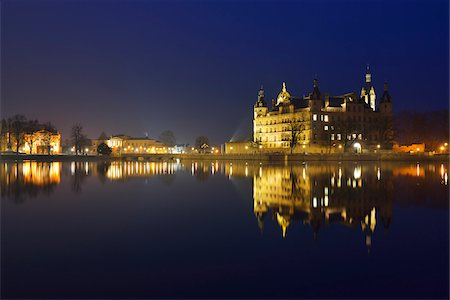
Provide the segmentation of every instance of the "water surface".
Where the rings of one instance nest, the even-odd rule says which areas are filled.
[[[378,163],[301,163],[289,165],[273,165],[256,163],[188,161],[184,162],[60,162],[46,163],[29,161],[24,163],[0,162],[2,291],[3,298],[200,298],[204,297],[253,298],[449,298],[449,233],[448,166],[444,164]]]

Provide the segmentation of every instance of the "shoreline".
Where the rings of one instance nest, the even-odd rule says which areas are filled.
[[[25,161],[29,160],[46,162],[59,161],[63,162],[66,161],[170,161],[178,159],[181,160],[200,160],[213,161],[217,160],[226,161],[253,161],[276,162],[320,161],[327,162],[338,161],[402,161],[409,162],[414,161],[419,162],[424,161],[449,162],[450,154],[441,154],[429,155],[425,154],[393,153],[384,153],[380,154],[374,153],[361,154],[349,153],[340,153],[338,154],[241,154],[167,154],[131,154],[119,156],[67,155],[46,155],[32,154],[34,155],[24,154],[19,155],[13,154],[0,154],[0,159],[7,161]]]

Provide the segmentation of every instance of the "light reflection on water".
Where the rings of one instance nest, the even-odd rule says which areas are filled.
[[[253,162],[190,161],[164,162],[131,161],[91,162],[40,162],[30,161],[18,163],[4,161],[0,163],[0,191],[3,205],[8,204],[7,216],[21,217],[20,211],[14,208],[26,207],[31,198],[49,199],[66,185],[63,195],[71,194],[82,204],[81,199],[102,195],[108,190],[113,190],[107,197],[114,197],[116,192],[124,190],[131,195],[134,191],[150,205],[147,210],[142,210],[146,220],[150,219],[145,214],[157,211],[159,215],[152,217],[159,226],[165,226],[167,219],[171,219],[177,207],[165,211],[152,202],[159,202],[149,196],[163,197],[167,191],[160,187],[166,185],[183,193],[187,189],[183,184],[193,177],[198,185],[215,189],[221,202],[201,202],[200,192],[186,192],[185,198],[177,202],[181,211],[188,210],[189,205],[196,207],[198,217],[183,219],[183,226],[190,222],[195,224],[196,220],[213,216],[221,220],[221,213],[226,215],[227,224],[239,223],[243,232],[247,233],[246,224],[247,215],[251,216],[253,227],[252,236],[269,236],[273,245],[265,244],[267,251],[259,249],[261,257],[256,254],[258,261],[277,251],[283,253],[284,249],[277,244],[275,236],[284,242],[298,239],[299,228],[309,232],[311,241],[320,240],[320,235],[335,231],[330,228],[336,228],[357,233],[360,245],[372,256],[373,249],[386,247],[377,232],[387,232],[394,227],[394,236],[404,238],[404,242],[414,241],[413,245],[420,245],[425,238],[419,233],[411,238],[402,222],[408,214],[409,208],[414,208],[414,217],[418,222],[431,211],[445,212],[448,221],[448,165],[440,163],[301,163],[282,165]],[[224,296],[269,296],[294,297],[337,296],[324,290],[316,295],[304,285],[304,291],[286,290],[284,294],[275,292],[262,294],[256,289],[238,290],[236,282]],[[244,201],[248,203],[245,218],[240,219],[224,212],[228,200],[230,205],[235,205],[231,200],[219,194],[230,188],[224,182],[244,191]],[[131,202],[132,214],[139,216],[141,209],[131,197],[119,202],[111,201],[111,223],[125,209],[121,205]],[[192,294],[181,293],[168,294],[162,287],[158,294],[142,291],[138,297],[163,296],[206,296],[192,288]],[[429,283],[420,296],[428,296],[430,290],[440,295],[448,295],[448,285],[436,287]],[[389,291],[363,294],[354,287],[356,294],[348,293],[339,296],[390,296]],[[118,232],[117,240],[126,240],[129,245],[137,242],[133,235]],[[170,229],[173,238],[183,240],[182,229],[174,224]],[[436,253],[436,246],[446,245],[448,240],[429,241],[430,252]],[[146,184],[154,178],[162,179],[159,186],[152,185],[149,189],[139,185],[142,181]],[[322,247],[316,256],[305,250],[304,256],[314,260],[328,251]],[[249,245],[239,245],[239,250],[251,249],[260,240],[252,240],[247,236]],[[265,274],[265,278],[277,285],[287,280]],[[93,226],[115,226],[99,216],[102,223],[97,224],[94,215]],[[154,245],[142,247],[141,257],[146,257],[148,251],[154,251]],[[285,259],[301,264],[292,253],[286,252]],[[347,247],[335,236],[333,247]],[[10,288],[16,296],[26,297],[33,296]],[[408,294],[399,286],[399,296],[415,296],[419,294]],[[193,240],[200,244],[203,237],[191,233]],[[206,246],[193,247],[193,253],[201,252]],[[151,230],[136,223],[134,230]],[[63,236],[63,243],[71,243],[72,236]],[[54,215],[68,213],[58,206]],[[234,259],[232,254],[224,253],[227,262]],[[166,251],[171,251],[168,246],[161,242],[160,247]],[[211,263],[211,259],[205,258],[197,264]],[[421,260],[432,259],[434,255],[426,254]],[[10,239],[16,229],[9,225]],[[65,224],[70,231],[75,220]],[[313,245],[300,245],[306,249],[315,249]],[[432,223],[434,216],[428,216],[425,222]],[[96,239],[104,239],[105,233],[96,235]],[[19,253],[14,247],[6,253]],[[43,297],[55,297],[50,293],[43,293]],[[105,293],[98,296],[110,298],[111,294]],[[92,296],[88,291],[78,297]],[[76,215],[77,203],[71,203]],[[75,238],[84,242],[84,234]],[[226,240],[214,240],[227,246]],[[403,241],[398,241],[395,247],[400,248]],[[149,236],[158,237],[157,233],[149,232]],[[111,237],[102,242],[116,241]],[[161,254],[160,259],[168,259],[165,254]],[[168,283],[161,277],[162,286]],[[440,222],[433,225],[439,230]],[[416,277],[419,282],[419,274],[411,274]],[[223,211],[213,209],[221,206]],[[359,263],[368,263],[359,258]],[[446,282],[446,277],[437,273]],[[449,248],[438,248],[445,252]],[[444,234],[448,228],[441,228]],[[195,255],[191,254],[190,258],[195,260]],[[402,276],[410,276],[405,271]],[[211,292],[208,296],[218,295]],[[130,297],[126,292],[123,297]],[[200,228],[209,227],[202,224]],[[89,198],[90,203],[96,202]],[[230,230],[229,235],[235,234]],[[203,210],[199,206],[208,208]]]
[[[66,179],[71,180],[73,192],[80,192],[85,178],[91,176],[111,181],[123,181],[136,178],[147,178],[164,175],[174,175],[178,172],[187,172],[205,182],[210,176],[226,176],[230,179],[243,177],[253,179],[253,200],[254,214],[258,221],[258,225],[263,231],[265,216],[270,213],[279,226],[282,236],[286,237],[289,225],[293,222],[299,222],[312,227],[315,232],[324,224],[338,223],[354,227],[360,227],[366,238],[367,247],[371,246],[371,236],[377,225],[377,218],[386,228],[391,224],[394,182],[395,178],[405,178],[409,180],[426,180],[430,185],[438,180],[446,193],[448,182],[448,166],[444,164],[346,163],[325,164],[309,163],[282,165],[256,163],[207,161],[165,162],[122,161],[102,162],[46,162],[26,161],[22,163],[4,162],[0,163],[1,194],[2,198],[20,199],[37,195],[39,191],[50,193],[61,181],[62,174],[68,174]],[[427,185],[423,185],[423,189],[427,189]],[[445,203],[435,204],[445,206]]]

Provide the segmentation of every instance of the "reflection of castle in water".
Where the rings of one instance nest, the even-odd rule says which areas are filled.
[[[282,237],[286,237],[289,226],[296,222],[311,226],[315,237],[321,228],[330,224],[340,224],[351,227],[360,227],[365,237],[365,243],[369,248],[372,243],[372,236],[377,226],[381,226],[387,231],[392,221],[393,197],[394,184],[393,176],[415,176],[414,178],[424,177],[425,171],[422,166],[392,167],[384,168],[382,173],[380,166],[376,164],[320,164],[307,164],[287,166],[256,166],[231,164],[226,166],[226,174],[234,176],[240,176],[253,177],[253,192],[254,212],[261,230],[263,230],[265,218],[271,212],[272,218],[280,225]],[[441,175],[447,185],[447,172],[441,164],[440,171]],[[431,170],[429,165],[427,172],[435,173],[435,169]]]
[[[338,223],[350,226],[361,226],[362,230],[366,236],[366,245],[371,246],[371,238],[376,226],[378,213],[385,229],[389,227],[392,216],[392,183],[380,178],[380,170],[367,170],[366,177],[362,177],[362,166],[349,167],[329,166],[312,166],[302,165],[289,168],[262,168],[260,173],[254,177],[254,212],[262,229],[264,217],[270,209],[274,214],[284,237],[290,224],[297,221],[310,225],[316,234],[323,225],[333,223]]]
[[[448,167],[443,164],[428,164],[424,166],[417,164],[382,165],[378,163],[352,164],[321,164],[267,165],[257,164],[202,161],[182,162],[113,161],[95,162],[44,162],[26,161],[22,163],[6,162],[0,163],[0,195],[19,200],[24,196],[35,196],[42,192],[51,193],[56,185],[60,184],[62,175],[69,178],[73,192],[81,192],[84,181],[90,176],[98,177],[102,182],[106,180],[113,181],[156,176],[166,184],[172,184],[176,172],[185,171],[201,181],[206,181],[211,175],[224,174],[229,177],[245,177],[253,179],[253,196],[254,212],[261,231],[269,213],[280,227],[281,235],[285,238],[293,223],[297,222],[310,226],[316,236],[320,229],[331,224],[341,224],[346,226],[360,228],[365,237],[366,246],[371,247],[372,235],[377,227],[389,228],[392,221],[393,193],[395,185],[396,204],[448,209],[448,201],[441,201],[448,196]],[[440,189],[436,188],[436,177],[440,177]],[[434,197],[427,197],[432,190]],[[399,191],[404,195],[399,197]]]

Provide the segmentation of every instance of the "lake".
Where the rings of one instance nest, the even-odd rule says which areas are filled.
[[[2,298],[428,298],[449,298],[449,210],[448,165],[439,163],[312,163],[272,164],[253,162],[190,161],[158,162],[44,162],[26,161],[22,163],[2,161],[0,165],[1,203],[1,284]]]

